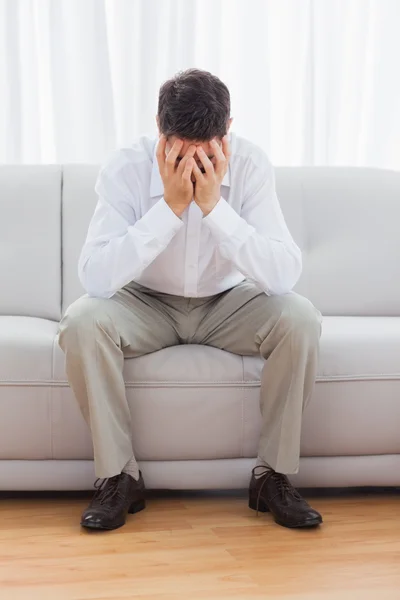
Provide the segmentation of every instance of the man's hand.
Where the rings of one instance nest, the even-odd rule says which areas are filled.
[[[215,167],[201,146],[197,147],[196,151],[205,171],[204,175],[196,163],[193,165],[193,172],[195,179],[195,193],[194,198],[205,216],[211,212],[221,198],[220,187],[229,165],[230,153],[228,138],[225,136],[222,141],[222,150],[216,140],[211,141],[210,145],[213,149],[216,161]]]
[[[165,155],[166,149],[166,138],[163,134],[160,138],[157,149],[157,157],[160,173],[164,186],[164,200],[179,218],[193,199],[193,184],[191,178],[195,162],[193,157],[196,151],[196,145],[190,145],[184,157],[177,163],[178,156],[184,142],[180,140],[176,140],[167,156]]]

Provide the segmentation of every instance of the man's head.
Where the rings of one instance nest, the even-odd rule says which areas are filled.
[[[228,88],[220,79],[208,72],[196,69],[191,69],[177,74],[177,75],[163,84],[160,90],[159,97],[157,121],[160,134],[164,134],[168,139],[167,152],[177,138],[184,141],[180,159],[184,154],[191,143],[201,144],[207,155],[211,158],[213,154],[210,147],[209,142],[215,138],[220,144],[222,138],[227,134],[231,123],[230,114],[230,96]]]

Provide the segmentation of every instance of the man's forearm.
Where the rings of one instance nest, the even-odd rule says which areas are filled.
[[[278,295],[290,292],[299,279],[302,268],[301,252],[295,243],[290,241],[275,239],[260,234],[231,208],[222,198],[217,206],[204,220],[217,242],[219,250],[226,259],[231,261],[242,274],[253,281],[268,295]]]
[[[162,199],[122,235],[117,235],[104,244],[101,240],[94,240],[84,246],[79,262],[79,275],[81,283],[90,296],[109,298],[131,281],[138,278],[142,273],[166,247],[183,225],[182,221],[178,218]]]

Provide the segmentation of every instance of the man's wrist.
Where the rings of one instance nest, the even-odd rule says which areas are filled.
[[[187,207],[187,205],[181,204],[177,204],[171,201],[169,201],[168,196],[166,197],[164,193],[164,200],[168,206],[174,213],[177,217],[181,218],[182,215]]]
[[[202,207],[200,207],[203,213],[204,218],[205,217],[209,215],[215,207],[217,203],[211,206]]]
[[[210,202],[202,203],[201,200],[197,201],[198,204],[203,213],[204,217],[205,216],[209,215],[216,206],[218,203],[220,199],[220,197],[218,197]]]
[[[209,228],[218,244],[232,238],[239,239],[245,239],[253,228],[249,225],[246,222],[222,197],[214,209],[208,216],[204,218],[204,222]]]

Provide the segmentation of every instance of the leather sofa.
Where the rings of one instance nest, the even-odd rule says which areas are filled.
[[[399,486],[400,478],[400,173],[373,169],[312,167],[276,169],[277,187],[287,222],[304,255],[304,272],[296,291],[307,296],[324,314],[319,374],[313,398],[304,416],[301,470],[292,480],[299,486]],[[65,166],[0,166],[0,490],[56,490],[89,489],[94,481],[91,438],[66,381],[63,356],[57,344],[57,326],[63,310],[82,293],[77,276],[77,260],[96,201],[94,185],[98,167],[85,165]],[[260,426],[259,407],[259,382],[262,365],[260,358],[242,358],[212,348],[180,345],[142,358],[125,360],[125,381],[133,417],[133,444],[149,488],[245,488],[255,459]]]

